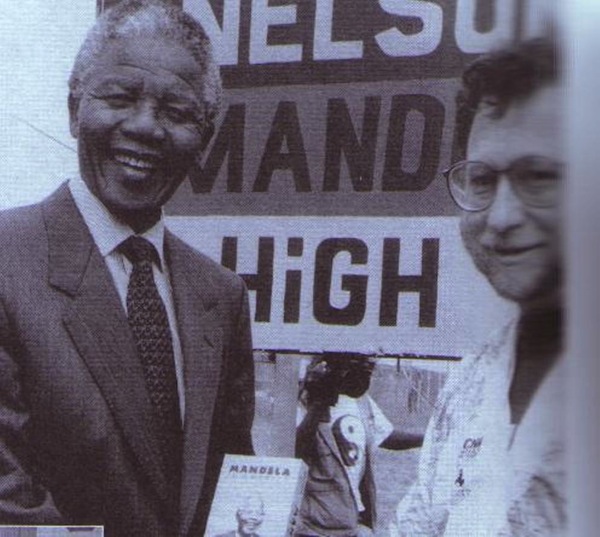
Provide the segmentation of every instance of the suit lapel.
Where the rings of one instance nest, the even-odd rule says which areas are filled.
[[[195,515],[204,479],[215,403],[222,364],[221,325],[217,307],[219,286],[213,282],[196,253],[167,230],[165,237],[166,255],[169,268],[184,362],[185,394],[185,414],[183,468],[181,499],[181,534],[186,535]]]
[[[48,238],[49,260],[49,280],[51,285],[69,295],[72,299],[63,319],[66,328],[96,382],[127,442],[138,460],[140,471],[146,474],[163,500],[168,502],[166,480],[160,469],[160,456],[152,418],[152,410],[145,386],[143,372],[120,300],[109,272],[87,228],[68,191],[64,184],[43,206]]]

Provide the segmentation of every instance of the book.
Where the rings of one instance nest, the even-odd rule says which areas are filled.
[[[208,520],[205,537],[226,537],[235,536],[237,530],[239,534],[260,537],[283,537],[293,535],[298,509],[303,495],[307,472],[306,465],[300,459],[276,457],[225,455]]]

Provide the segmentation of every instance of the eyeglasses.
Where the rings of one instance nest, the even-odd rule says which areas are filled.
[[[458,206],[465,211],[483,211],[491,206],[496,196],[499,179],[500,175],[505,175],[510,182],[514,192],[525,205],[533,207],[548,207],[555,206],[559,200],[563,166],[556,161],[543,157],[532,156],[521,158],[512,163],[507,169],[498,170],[483,162],[477,161],[462,161],[455,164],[443,172],[446,178],[450,195]]]

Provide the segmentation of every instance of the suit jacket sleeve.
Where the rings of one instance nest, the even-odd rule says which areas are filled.
[[[219,409],[213,417],[212,432],[210,441],[211,445],[199,508],[195,524],[196,533],[201,536],[205,527],[217,482],[224,454],[254,455],[251,434],[254,413],[254,366],[247,291],[242,281],[236,277],[238,285],[234,287],[236,298],[232,304],[232,310],[237,312],[234,316],[228,341],[224,342],[226,346],[224,358],[224,369],[221,374],[222,380],[220,384]]]
[[[230,347],[226,374],[228,379],[226,396],[227,408],[227,423],[222,424],[227,431],[223,439],[223,453],[242,454],[250,455],[254,454],[251,436],[251,431],[254,414],[255,397],[254,384],[254,362],[253,358],[250,317],[247,291],[245,286],[242,285],[241,300],[236,328]]]
[[[4,309],[4,305],[0,303],[0,524],[61,524],[61,517],[48,490],[40,483],[36,481],[28,440],[29,415],[21,384],[21,373],[16,357],[18,353],[14,340],[10,333],[9,323]]]

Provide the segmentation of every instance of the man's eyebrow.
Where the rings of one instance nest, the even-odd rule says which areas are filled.
[[[122,87],[126,89],[140,87],[142,83],[141,81],[134,78],[129,77],[125,77],[118,75],[108,75],[105,77],[101,78],[95,86],[97,88],[101,88],[107,86],[113,85],[117,85]]]

